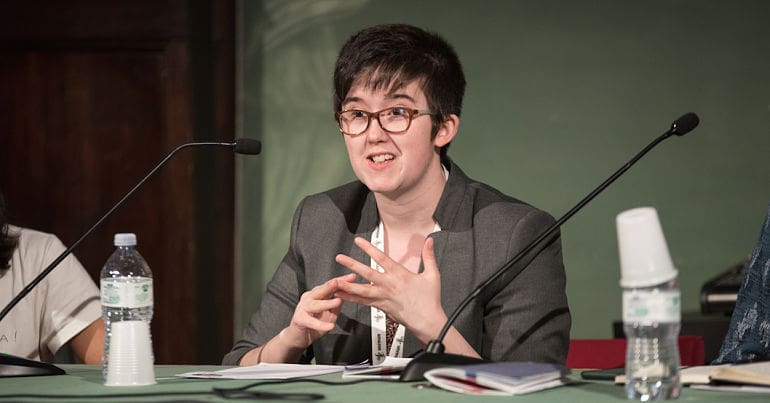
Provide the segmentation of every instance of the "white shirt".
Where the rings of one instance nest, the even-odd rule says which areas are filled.
[[[35,360],[50,361],[55,353],[73,337],[101,316],[99,293],[98,288],[74,255],[70,255],[13,308],[0,323],[0,352]],[[9,269],[0,273],[0,305],[3,307],[66,249],[56,236],[28,229],[9,226],[9,233],[20,235],[18,245],[12,256]]]

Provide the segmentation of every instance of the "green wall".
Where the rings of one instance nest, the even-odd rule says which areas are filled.
[[[239,135],[261,139],[264,152],[259,158],[238,162],[238,317],[244,322],[253,311],[267,282],[286,250],[291,216],[301,197],[353,179],[341,137],[333,122],[331,106],[331,76],[337,51],[351,33],[374,23],[403,22],[438,31],[454,45],[465,67],[468,84],[460,131],[449,153],[468,174],[552,213],[557,218],[654,138],[669,128],[671,121],[692,110],[701,116],[701,125],[687,137],[668,139],[562,228],[569,301],[573,314],[573,338],[611,337],[611,322],[622,315],[614,218],[621,210],[641,206],[656,207],[674,260],[679,269],[684,311],[698,310],[701,284],[751,252],[770,198],[770,2],[760,1],[449,1],[445,0],[331,1],[239,1],[240,100]]]

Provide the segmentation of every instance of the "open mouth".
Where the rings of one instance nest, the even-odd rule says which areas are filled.
[[[385,163],[395,158],[394,155],[390,154],[376,154],[378,155],[373,155],[369,157],[370,160],[376,164],[380,164]]]

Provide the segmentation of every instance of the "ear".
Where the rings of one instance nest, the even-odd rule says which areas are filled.
[[[458,116],[454,114],[451,114],[443,121],[433,141],[436,148],[440,148],[450,143],[456,135],[459,128],[460,121]]]

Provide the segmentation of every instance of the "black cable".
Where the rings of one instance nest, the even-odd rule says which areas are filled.
[[[370,382],[388,382],[399,383],[397,379],[368,378],[364,379],[358,379],[350,381],[328,381],[320,379],[314,379],[297,378],[293,379],[261,381],[249,384],[236,388],[220,388],[214,387],[213,391],[222,390],[228,390],[232,391],[241,390],[246,390],[254,387],[278,384],[301,383],[313,383],[330,386],[340,386],[351,385]]]

